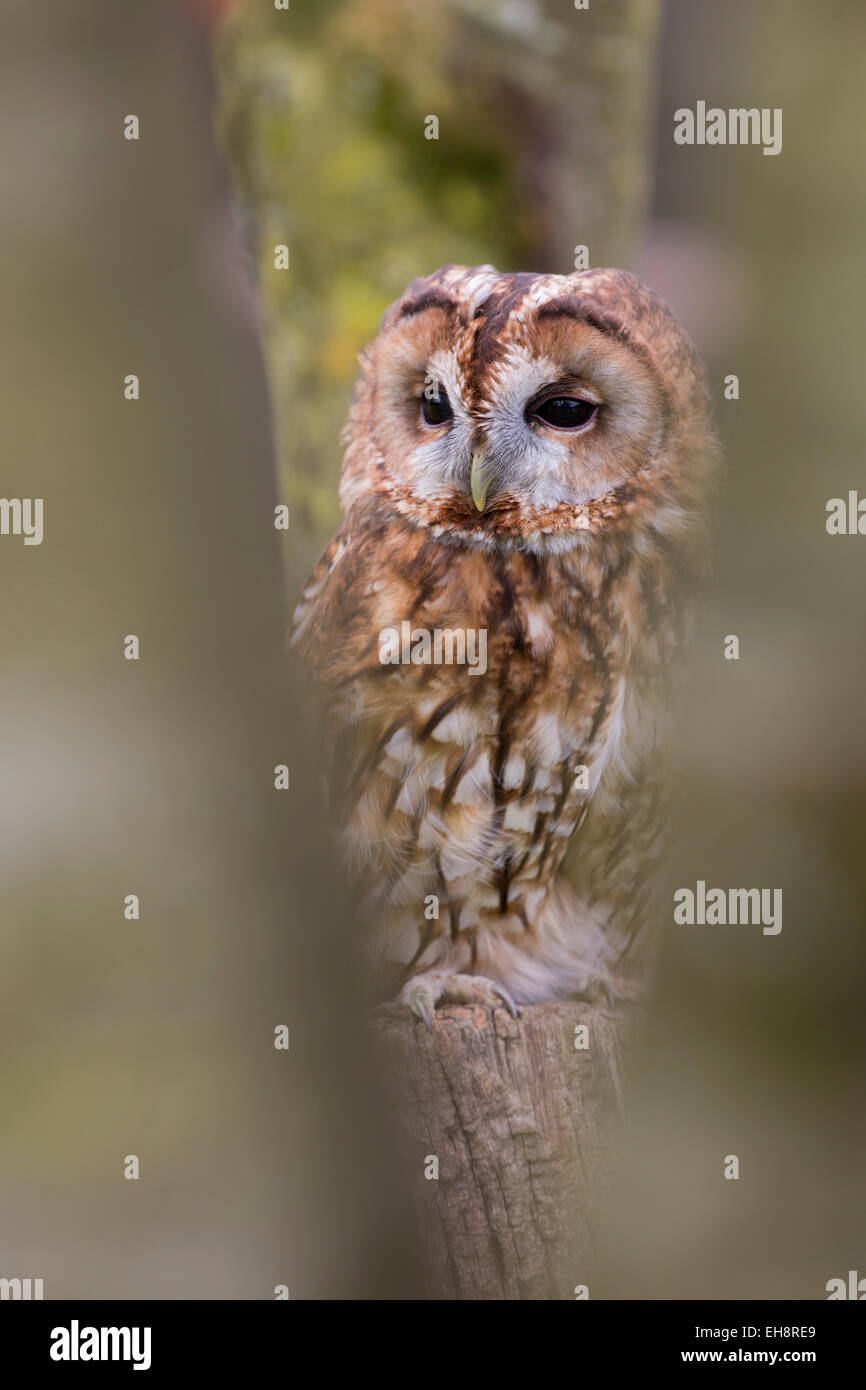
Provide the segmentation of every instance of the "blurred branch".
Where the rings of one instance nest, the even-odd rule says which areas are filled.
[[[574,245],[587,244],[591,264],[632,268],[647,204],[652,72],[660,9],[659,0],[610,0],[579,11],[557,0],[531,0],[519,6],[504,6],[496,0],[458,0],[456,7],[466,18],[467,36],[456,65],[461,78],[481,85],[495,111],[505,140],[513,155],[517,195],[535,211],[535,226],[526,269],[566,273],[573,268]]]

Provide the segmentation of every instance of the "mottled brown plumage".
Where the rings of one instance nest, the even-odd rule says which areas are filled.
[[[703,371],[684,332],[654,293],[623,271],[590,271],[568,276],[501,275],[489,267],[448,267],[413,284],[384,317],[380,334],[366,353],[347,428],[341,497],[345,522],[311,576],[295,616],[295,635],[345,775],[342,811],[349,860],[366,885],[371,950],[384,978],[403,978],[402,1000],[428,1019],[439,999],[532,1001],[578,992],[623,974],[623,959],[644,919],[659,818],[657,766],[671,658],[683,637],[683,609],[705,553],[705,518],[717,456]],[[422,661],[421,633],[486,633],[486,667]],[[383,664],[382,634],[406,624],[417,645],[418,664]],[[443,419],[428,420],[430,391]],[[563,418],[581,420],[576,427],[548,423]]]

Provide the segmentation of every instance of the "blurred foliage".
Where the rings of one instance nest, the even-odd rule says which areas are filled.
[[[449,261],[472,264],[489,260],[509,265],[525,259],[533,235],[530,214],[515,201],[512,178],[513,160],[486,91],[455,83],[450,62],[458,39],[458,23],[448,7],[439,7],[432,26],[429,8],[391,0],[358,0],[350,5],[330,1],[291,18],[256,4],[239,4],[218,36],[217,51],[222,93],[219,126],[253,235],[265,318],[264,324],[284,491],[293,505],[293,518],[314,549],[338,518],[339,432],[357,369],[357,350],[376,332],[383,309],[411,279]],[[449,139],[426,140],[423,127],[428,114],[436,114]],[[290,270],[274,269],[274,246],[290,247]]]

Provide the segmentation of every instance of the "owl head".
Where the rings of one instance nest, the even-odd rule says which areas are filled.
[[[704,373],[689,339],[660,298],[633,276],[619,270],[593,270],[567,275],[502,274],[492,267],[447,266],[414,282],[384,315],[379,334],[360,359],[362,369],[345,436],[347,447],[341,491],[344,508],[383,507],[453,544],[554,552],[627,532],[633,543],[656,534],[688,533],[704,506],[716,450]]]

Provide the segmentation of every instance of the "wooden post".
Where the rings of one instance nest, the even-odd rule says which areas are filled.
[[[516,1022],[503,1008],[492,1013],[478,1005],[441,1008],[431,1031],[396,1006],[379,1010],[373,1023],[380,1057],[397,1114],[404,1157],[417,1213],[423,1265],[430,1297],[450,1299],[574,1299],[579,1286],[588,1285],[593,1252],[593,1207],[603,1176],[609,1171],[619,1118],[622,1092],[624,1019],[583,1003],[569,1002],[525,1006]],[[424,1175],[431,1170],[438,1159],[438,1177]]]

